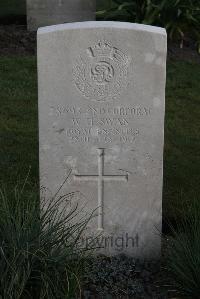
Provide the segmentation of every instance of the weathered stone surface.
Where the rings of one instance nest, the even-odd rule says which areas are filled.
[[[85,22],[79,23],[59,25],[39,29],[38,34],[39,108],[40,150],[40,170],[41,186],[45,187],[49,194],[54,194],[59,188],[72,168],[72,173],[68,181],[63,185],[62,194],[74,191],[80,191],[80,201],[83,206],[83,211],[89,213],[96,209],[97,217],[94,217],[88,226],[86,234],[83,239],[83,244],[87,245],[91,241],[105,248],[100,251],[107,254],[116,254],[122,252],[139,258],[155,256],[159,256],[161,239],[160,235],[162,216],[162,185],[165,95],[166,31],[161,28],[135,24],[112,22]],[[95,242],[92,237],[98,232],[102,233]]]
[[[38,29],[39,27],[64,23],[73,22],[86,21],[90,21],[95,20],[96,0],[27,0],[27,22],[28,30],[33,31]]]

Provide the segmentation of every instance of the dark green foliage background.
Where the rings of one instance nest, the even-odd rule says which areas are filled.
[[[146,24],[151,25],[158,26],[166,28],[169,38],[180,42],[182,47],[183,41],[184,40],[189,37],[195,40],[198,49],[200,52],[200,35],[199,31],[200,25],[200,2],[197,0],[124,0],[109,0],[101,3],[97,9],[97,18],[100,20],[107,20],[122,21]]]

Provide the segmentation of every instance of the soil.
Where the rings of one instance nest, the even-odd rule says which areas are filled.
[[[185,41],[182,48],[181,49],[180,44],[169,42],[168,43],[168,59],[170,60],[174,59],[175,60],[180,60],[184,61],[200,63],[200,55],[197,50],[197,48],[194,42],[188,39],[188,40]]]
[[[175,298],[175,293],[169,290],[166,286],[166,273],[162,268],[158,261],[148,261],[144,262],[138,261],[124,255],[120,255],[111,258],[109,257],[100,256],[93,259],[89,259],[86,264],[86,270],[84,274],[83,295],[83,299],[169,299]]]
[[[11,25],[0,25],[0,56],[8,56],[17,55],[21,56],[26,55],[36,55],[36,32],[30,32],[26,30],[26,25],[15,24]],[[168,60],[180,60],[193,62],[200,63],[200,56],[198,53],[194,42],[189,39],[184,41],[183,48],[180,48],[179,44],[168,42]]]
[[[25,25],[1,25],[0,28],[0,56],[8,56],[17,55],[21,56],[26,55],[35,55],[36,53],[36,32],[28,32]]]

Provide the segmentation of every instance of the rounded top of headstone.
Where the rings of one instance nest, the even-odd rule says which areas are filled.
[[[153,26],[135,23],[124,22],[108,21],[87,21],[85,22],[80,22],[66,23],[62,24],[43,27],[39,28],[38,30],[38,34],[50,33],[53,32],[66,30],[81,29],[103,28],[126,29],[129,30],[152,32],[150,33],[155,33],[163,35],[166,35],[166,31],[164,28],[160,27]]]

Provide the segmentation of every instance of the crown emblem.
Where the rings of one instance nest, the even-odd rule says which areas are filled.
[[[120,49],[112,44],[113,43],[103,38],[98,40],[93,44],[86,48],[83,52],[79,57],[73,69],[74,82],[76,87],[80,92],[86,99],[91,100],[102,102],[117,99],[120,95],[122,91],[126,89],[128,83],[129,67],[131,61],[130,57]]]
[[[91,52],[93,57],[104,56],[104,57],[106,56],[110,56],[113,50],[113,48],[108,42],[104,41],[100,41],[94,46],[89,48],[90,52]]]

